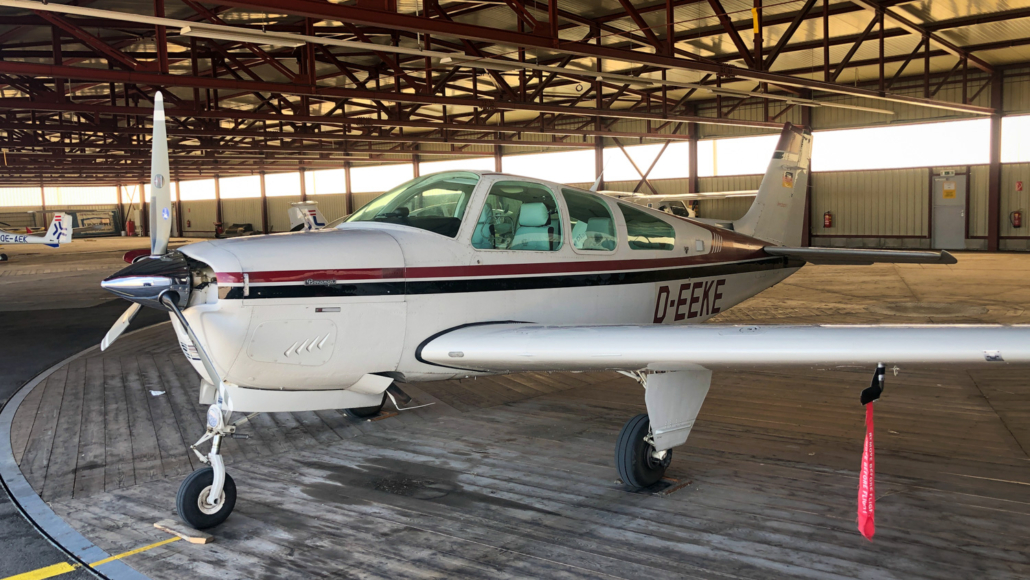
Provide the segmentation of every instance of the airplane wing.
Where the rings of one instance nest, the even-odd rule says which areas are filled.
[[[958,263],[956,258],[947,251],[922,251],[842,248],[768,246],[763,249],[767,254],[800,259],[813,264],[860,265],[868,265],[876,263],[950,264]]]
[[[460,327],[426,340],[415,354],[422,362],[447,368],[490,372],[638,370],[666,371],[789,365],[904,364],[1001,364],[1030,362],[1030,325],[932,325],[910,326],[874,325],[787,325],[751,326],[704,324],[692,325],[600,325],[548,326],[525,323],[506,322]]]

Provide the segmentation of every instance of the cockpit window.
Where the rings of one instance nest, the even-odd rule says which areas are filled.
[[[373,200],[347,218],[345,222],[375,222],[399,224],[426,230],[452,238],[456,236],[466,209],[469,199],[479,180],[479,175],[468,172],[445,172],[417,178],[399,186]]]

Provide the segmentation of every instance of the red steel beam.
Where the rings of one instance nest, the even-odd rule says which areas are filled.
[[[731,125],[775,129],[781,126],[774,123],[696,117],[674,116],[664,117],[660,114],[619,109],[599,109],[520,102],[510,102],[397,92],[373,91],[335,87],[312,86],[295,83],[281,83],[233,80],[217,78],[110,70],[7,61],[0,61],[0,74],[73,78],[82,80],[173,87],[271,92],[338,99],[378,100],[411,104],[461,106],[483,110],[489,113],[499,110],[516,110],[591,117],[604,117]],[[971,107],[978,110],[982,107]]]
[[[33,11],[40,17],[63,30],[86,45],[92,48],[101,54],[123,65],[132,70],[141,70],[149,67],[127,55],[86,31],[53,12],[41,11]]]
[[[987,115],[992,112],[989,108],[949,103],[900,95],[880,95],[874,91],[826,82],[792,77],[781,74],[753,70],[722,64],[689,60],[658,54],[651,54],[574,41],[567,41],[518,32],[457,22],[451,22],[402,14],[386,13],[339,4],[333,4],[311,0],[222,0],[220,4],[273,11],[280,11],[300,16],[341,21],[370,26],[378,26],[416,33],[428,32],[438,35],[527,48],[537,48],[592,58],[602,58],[672,69],[697,71],[772,83],[875,99],[882,99],[909,104]],[[751,55],[744,46],[743,54]]]

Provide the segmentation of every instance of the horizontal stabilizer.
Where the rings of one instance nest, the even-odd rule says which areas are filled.
[[[946,251],[917,251],[899,250],[834,248],[812,247],[782,247],[770,246],[763,249],[767,254],[800,259],[813,264],[860,265],[870,265],[876,263],[948,264],[954,264],[958,261],[954,256]]]

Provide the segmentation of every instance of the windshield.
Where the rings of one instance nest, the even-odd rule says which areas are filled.
[[[399,186],[373,200],[345,219],[344,222],[377,222],[399,224],[426,230],[453,238],[457,233],[469,199],[480,178],[478,174],[467,172],[444,172],[417,178]]]

